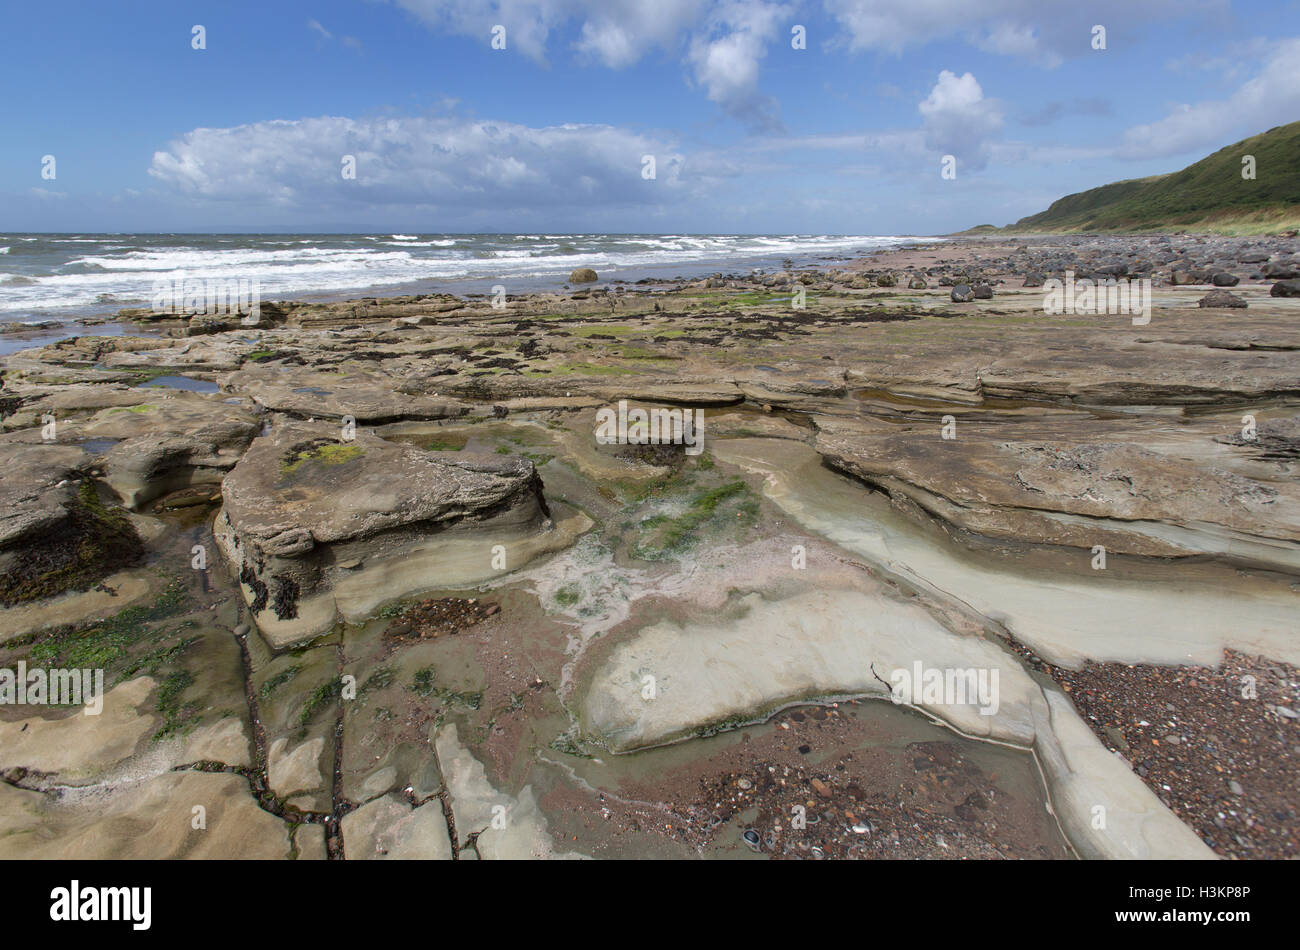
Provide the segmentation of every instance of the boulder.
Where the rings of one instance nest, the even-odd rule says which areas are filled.
[[[1289,280],[1281,280],[1274,284],[1270,291],[1270,296],[1275,297],[1300,297],[1300,280],[1294,279]]]
[[[598,280],[598,275],[593,269],[584,267],[575,269],[569,274],[569,282],[574,284],[594,282]]]
[[[994,296],[993,288],[987,284],[977,284],[973,289],[975,299],[992,299]]]
[[[1300,265],[1290,262],[1277,262],[1266,264],[1263,269],[1264,278],[1276,280],[1288,280],[1300,278]]]
[[[1232,308],[1243,309],[1248,306],[1247,302],[1242,298],[1223,290],[1217,290],[1209,293],[1198,301],[1198,306],[1202,308]]]
[[[922,277],[914,276],[909,280],[909,289],[914,290],[923,290],[928,289],[928,284]]]
[[[1217,287],[1232,287],[1238,284],[1240,279],[1235,275],[1225,272],[1218,272],[1213,275],[1212,280],[1213,285]]]
[[[1040,288],[1044,286],[1045,280],[1044,276],[1040,273],[1030,273],[1025,276],[1022,286],[1025,288]]]
[[[878,276],[876,280],[878,286],[888,288],[896,287],[896,279],[892,273],[885,273]]]
[[[967,284],[960,284],[953,287],[950,293],[950,299],[954,302],[969,302],[975,299],[975,292]]]

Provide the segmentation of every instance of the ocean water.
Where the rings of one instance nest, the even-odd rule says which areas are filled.
[[[121,308],[148,305],[156,281],[187,278],[255,281],[261,299],[337,299],[351,296],[441,292],[484,293],[499,282],[511,293],[560,288],[573,268],[592,267],[603,282],[779,269],[787,259],[797,266],[851,259],[875,249],[924,239],[888,236],[787,235],[519,234],[224,234],[27,234],[0,234],[0,321],[31,322],[109,315]]]

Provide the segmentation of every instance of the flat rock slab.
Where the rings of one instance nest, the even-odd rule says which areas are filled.
[[[1266,478],[1249,477],[1260,470],[1255,446],[1223,444],[1240,429],[1215,420],[1160,422],[1094,419],[1086,416],[1056,420],[960,421],[946,439],[940,422],[897,424],[868,420],[825,420],[815,444],[828,465],[867,482],[910,493],[922,507],[969,530],[995,538],[1024,539],[1089,548],[1102,543],[1111,551],[1160,556],[1231,552],[1254,557],[1271,566],[1300,567],[1300,489],[1278,469],[1264,472]]]
[[[428,860],[450,860],[453,856],[448,829],[440,801],[436,798],[414,808],[397,794],[389,794],[368,803],[345,816],[341,823],[347,859]]]
[[[467,847],[473,835],[478,835],[474,845],[477,856],[487,860],[580,859],[586,856],[576,852],[561,852],[557,850],[546,819],[540,809],[530,786],[524,786],[517,797],[499,790],[488,780],[485,768],[460,741],[455,724],[449,724],[437,732],[434,743],[440,765],[447,783],[460,847]]]
[[[285,859],[291,856],[290,825],[258,807],[245,778],[231,773],[172,772],[79,796],[66,794],[57,800],[38,792],[0,784],[0,858],[83,860],[124,859]],[[205,828],[193,828],[196,806],[203,809]]]
[[[351,369],[344,371],[324,371],[311,367],[246,364],[243,368],[220,379],[222,389],[250,396],[266,408],[304,418],[354,419],[358,424],[379,424],[407,420],[451,418],[465,414],[469,407],[454,399],[409,394],[399,391],[405,377],[380,372]]]

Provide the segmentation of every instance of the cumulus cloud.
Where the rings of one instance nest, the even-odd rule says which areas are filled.
[[[987,163],[989,142],[1002,128],[1004,120],[1000,105],[996,100],[985,98],[981,86],[971,72],[959,76],[945,69],[929,94],[918,106],[923,119],[926,146],[932,150],[954,155],[969,168],[983,168]]]
[[[1276,44],[1261,66],[1258,75],[1243,83],[1225,99],[1204,101],[1196,104],[1179,104],[1162,120],[1128,129],[1118,153],[1121,157],[1142,159],[1201,151],[1222,143],[1226,135],[1237,138],[1256,133],[1275,125],[1294,121],[1300,113],[1300,38],[1292,38]]]
[[[704,0],[604,0],[583,5],[581,33],[575,47],[580,53],[588,55],[608,67],[618,69],[634,64],[650,51],[656,49],[673,50],[679,45],[683,32],[694,27],[702,20],[708,5]]]
[[[618,70],[636,63],[654,49],[683,57],[689,79],[727,114],[759,131],[778,131],[782,126],[775,101],[761,89],[760,66],[768,50],[804,6],[772,0],[432,0],[391,0],[434,30],[476,37],[487,46],[495,26],[505,27],[508,47],[545,65],[554,34],[568,26],[578,35],[571,48],[578,57]],[[830,43],[856,51],[899,53],[910,47],[955,37],[984,52],[1019,58],[1051,69],[1072,56],[1092,55],[1092,27],[1106,26],[1109,43],[1122,43],[1150,22],[1207,16],[1225,7],[1229,0],[1096,0],[1084,6],[1044,8],[1041,0],[984,0],[975,6],[968,0],[820,0],[825,11],[842,29]]]
[[[690,59],[694,67],[696,81],[706,88],[709,99],[720,105],[730,114],[754,127],[765,130],[779,130],[781,126],[775,101],[760,92],[758,82],[759,64],[784,17],[789,14],[789,7],[775,3],[733,2],[722,5],[711,17],[709,33],[691,43]]]
[[[154,155],[149,174],[182,195],[222,202],[255,202],[287,209],[348,211],[359,208],[414,207],[450,212],[505,210],[642,207],[687,197],[703,180],[687,181],[684,156],[667,143],[632,131],[605,125],[564,125],[539,128],[456,117],[352,118],[328,116],[295,120],[275,120],[225,129],[199,128],[187,133]],[[656,179],[642,179],[642,157],[655,155]],[[355,181],[342,177],[344,155],[355,155]]]

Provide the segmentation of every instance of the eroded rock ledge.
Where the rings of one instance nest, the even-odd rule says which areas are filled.
[[[493,546],[518,545],[554,527],[534,464],[524,458],[427,452],[358,431],[350,441],[341,441],[339,427],[283,421],[255,441],[222,483],[223,508],[216,518],[215,537],[237,574],[255,621],[273,645],[280,646],[330,630],[338,617],[359,618],[384,601],[478,576],[488,578],[510,564],[509,550],[494,560]]]

